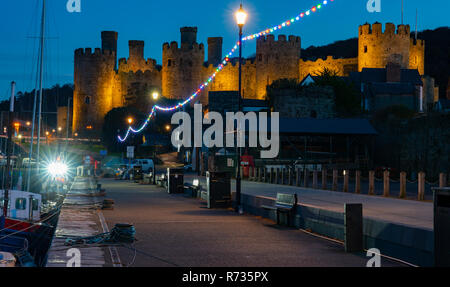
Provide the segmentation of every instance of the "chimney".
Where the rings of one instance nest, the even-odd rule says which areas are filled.
[[[400,82],[401,80],[401,66],[398,64],[389,62],[386,67],[386,82]]]

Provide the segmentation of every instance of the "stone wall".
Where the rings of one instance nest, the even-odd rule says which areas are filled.
[[[300,60],[299,71],[300,76],[299,80],[303,80],[309,73],[313,76],[321,73],[325,68],[336,72],[338,76],[348,76],[351,71],[357,71],[358,67],[358,58],[336,59],[335,60],[332,56],[328,56],[325,60],[320,58],[314,61],[306,60]]]
[[[330,87],[306,86],[299,90],[297,89],[284,89],[268,90],[268,96],[271,100],[275,112],[279,112],[279,117],[296,118],[305,118],[312,117],[321,119],[322,118],[333,118],[336,116],[335,109],[335,97],[333,89]]]

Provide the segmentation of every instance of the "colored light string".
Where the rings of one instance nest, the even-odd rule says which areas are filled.
[[[212,82],[213,82],[218,73],[220,73],[230,61],[230,57],[236,52],[240,44],[239,40],[225,57],[221,63],[215,70],[215,72],[189,97],[176,105],[169,107],[162,107],[158,105],[154,105],[149,115],[140,128],[136,130],[129,126],[128,130],[123,138],[118,135],[118,141],[123,142],[127,139],[131,132],[135,133],[139,133],[145,129],[156,112],[158,110],[167,112],[176,110],[184,106],[189,103],[194,99]],[[310,9],[300,13],[300,14],[283,22],[278,25],[266,29],[254,34],[251,34],[242,38],[242,41],[246,41],[253,40],[266,35],[271,34],[281,29],[289,27],[294,23],[298,22],[303,18],[312,14],[316,12],[329,3],[335,0],[323,0],[321,3],[314,6]]]

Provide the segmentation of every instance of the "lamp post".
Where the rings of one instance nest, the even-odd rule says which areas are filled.
[[[242,31],[246,21],[247,15],[243,8],[241,2],[240,9],[235,13],[237,23],[239,28],[239,78],[238,83],[239,81],[238,100],[238,112],[242,111],[241,110],[241,101],[242,79],[242,37],[243,33]],[[237,166],[236,173],[237,171],[236,178],[236,211],[240,213],[241,201],[241,178],[240,165],[241,148],[238,143],[239,133],[238,127],[239,123],[237,123],[236,128],[236,148]]]

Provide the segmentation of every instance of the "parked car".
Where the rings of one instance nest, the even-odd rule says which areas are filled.
[[[146,172],[150,172],[154,170],[155,166],[153,160],[151,159],[134,159],[131,163],[130,167],[131,166],[132,167],[136,165],[138,165],[142,166],[142,171]]]

